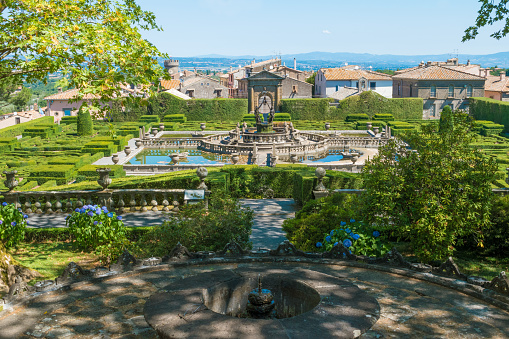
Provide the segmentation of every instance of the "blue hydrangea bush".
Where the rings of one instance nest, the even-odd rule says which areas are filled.
[[[20,208],[18,210],[14,204],[8,204],[4,201],[0,206],[0,242],[2,242],[7,249],[17,246],[24,238],[25,234],[25,230],[28,223],[28,216],[22,213]]]
[[[79,249],[86,250],[90,250],[94,249],[97,253],[105,256],[109,255],[114,257],[122,252],[128,243],[126,235],[126,229],[121,216],[117,216],[114,212],[109,212],[105,206],[101,207],[97,205],[86,205],[81,208],[77,208],[73,213],[66,217],[66,223],[72,236],[73,242]]]
[[[337,243],[342,243],[352,253],[356,255],[373,256],[380,257],[386,254],[391,249],[390,245],[381,234],[378,230],[354,219],[350,219],[349,223],[341,220],[339,228],[331,230],[329,233],[325,234],[323,242],[317,242],[316,246],[319,251],[330,251]]]

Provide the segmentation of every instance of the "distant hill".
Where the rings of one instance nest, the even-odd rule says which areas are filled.
[[[293,66],[293,58],[297,58],[298,69],[316,69],[322,67],[336,67],[346,64],[357,64],[366,67],[372,66],[375,69],[385,68],[390,69],[395,69],[414,66],[423,61],[445,61],[452,56],[448,54],[422,55],[397,55],[385,54],[381,55],[365,53],[348,53],[342,52],[334,53],[317,51],[306,53],[281,55],[281,60],[291,67]],[[259,61],[269,59],[273,56],[257,56],[251,55],[231,56],[211,54],[192,57],[179,58],[183,64],[196,64],[192,67],[199,67],[205,64],[214,64],[219,66],[217,69],[242,66],[250,62],[254,59]],[[460,63],[466,63],[468,59],[475,64],[479,64],[484,67],[490,67],[495,66],[509,68],[509,52],[502,52],[498,53],[485,55],[459,54],[458,57]]]

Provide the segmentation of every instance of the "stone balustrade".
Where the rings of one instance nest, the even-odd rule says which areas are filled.
[[[199,146],[201,141],[204,138],[197,137],[192,138],[145,138],[141,140],[143,147],[148,148],[194,148]]]
[[[168,212],[173,210],[178,212],[178,206],[187,202],[184,199],[185,189],[119,189],[111,190],[107,189],[105,190],[61,191],[36,191],[20,192],[12,191],[3,194],[4,198],[7,203],[13,203],[26,214],[36,213],[40,214],[44,213],[48,214],[57,213],[72,213],[76,208],[80,208],[86,205],[96,205],[105,206],[111,211],[115,211],[120,214],[127,212],[136,212],[159,211]],[[205,190],[205,205],[207,208],[210,191]]]
[[[128,175],[137,174],[154,174],[186,170],[195,170],[199,168],[204,166],[200,164],[178,164],[178,163],[174,165],[124,165],[123,168]],[[222,164],[208,164],[207,167],[220,167],[218,168],[225,166]]]

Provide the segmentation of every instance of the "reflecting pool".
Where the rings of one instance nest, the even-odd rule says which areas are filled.
[[[169,165],[172,163],[170,155],[176,153],[187,153],[187,156],[179,159],[179,164],[201,164],[205,165],[218,164],[231,164],[230,156],[205,152],[195,149],[144,149],[125,164],[140,165]]]

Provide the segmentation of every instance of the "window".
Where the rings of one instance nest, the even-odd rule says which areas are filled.
[[[436,108],[434,104],[431,104],[430,109],[430,117],[435,117],[436,115]]]
[[[430,97],[435,98],[436,96],[436,85],[432,84],[430,90]]]
[[[336,86],[336,91],[339,91],[339,85]]]
[[[355,87],[358,88],[359,88],[359,82],[356,82],[356,83]]]
[[[409,96],[412,97],[413,95],[413,86],[414,85],[410,84],[410,91]]]
[[[398,96],[401,96],[401,83],[398,83],[398,87],[397,92],[398,92]]]
[[[448,92],[448,97],[452,98],[453,96],[454,98],[454,85],[449,85]]]
[[[64,113],[64,116],[71,116],[71,108],[65,108],[63,109]]]
[[[216,97],[219,97],[217,98],[221,97],[222,91],[221,89],[218,89],[214,92],[216,92]]]
[[[298,91],[298,85],[293,85],[292,87],[292,91],[293,93],[297,93]]]
[[[372,90],[376,90],[376,82],[370,82],[370,89]]]
[[[467,85],[467,97],[471,97],[472,95],[472,85]]]
[[[188,90],[186,94],[190,97],[193,98],[194,96],[194,90]]]

